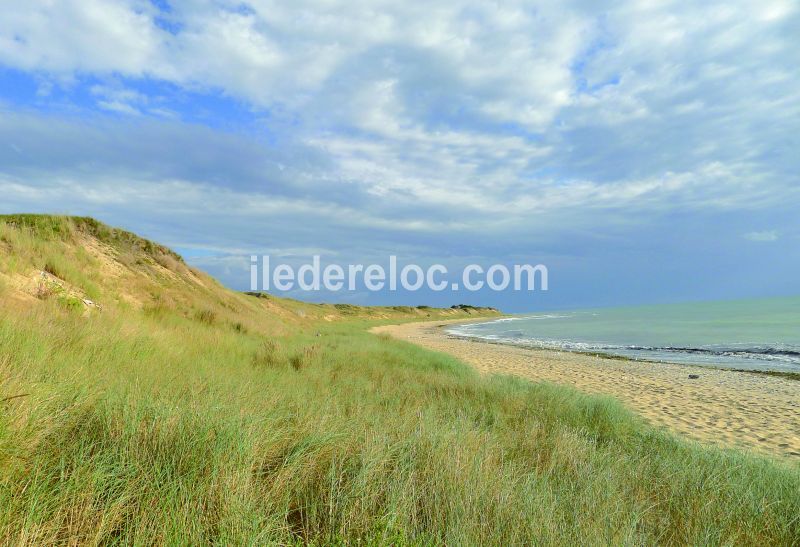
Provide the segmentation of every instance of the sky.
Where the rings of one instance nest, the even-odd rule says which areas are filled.
[[[531,0],[516,2],[313,0],[274,1],[0,0],[0,213],[31,212],[89,215],[168,245],[233,289],[248,289],[252,254],[298,264],[319,253],[324,263],[385,263],[392,254],[402,263],[443,264],[454,270],[466,264],[544,264],[550,273],[548,292],[289,292],[295,298],[364,304],[490,305],[518,311],[800,294],[800,4],[794,0],[652,1]]]

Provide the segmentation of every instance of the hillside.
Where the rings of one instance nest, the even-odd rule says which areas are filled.
[[[612,399],[587,396],[570,389],[505,377],[482,377],[452,357],[367,332],[375,323],[497,315],[495,310],[337,307],[231,292],[162,246],[88,219],[15,215],[0,219],[0,544],[38,545],[65,544],[382,544],[386,545],[643,544],[797,545],[800,541],[800,467],[743,453],[701,447],[651,428]]]
[[[113,312],[135,310],[150,314],[169,314],[208,321],[215,321],[265,334],[282,334],[315,322],[357,318],[372,319],[451,319],[500,314],[496,310],[465,307],[442,309],[423,307],[367,307],[348,305],[313,304],[261,294],[243,294],[228,290],[211,277],[187,265],[181,257],[170,249],[122,230],[109,227],[91,218],[63,217],[40,215],[0,215],[0,295],[6,306],[25,308],[37,302],[54,301],[64,307],[87,314],[104,310]]]

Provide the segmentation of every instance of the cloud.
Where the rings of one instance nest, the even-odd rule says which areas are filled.
[[[800,9],[792,0],[718,0],[700,3],[627,1],[613,3],[545,0],[495,3],[356,1],[189,0],[168,5],[141,0],[65,0],[58,3],[5,6],[0,23],[0,65],[21,75],[0,93],[0,180],[4,197],[0,209],[67,210],[101,215],[181,245],[234,250],[319,247],[355,257],[398,249],[422,255],[471,256],[546,252],[577,257],[601,252],[594,245],[641,249],[668,241],[689,224],[705,234],[714,249],[749,226],[775,226],[774,235],[794,233],[792,206],[800,201],[800,169],[794,144],[800,125],[800,59],[795,37],[800,34]],[[773,231],[746,234],[767,239]]]
[[[757,242],[773,242],[779,240],[779,233],[774,230],[769,230],[767,231],[761,231],[749,232],[744,234],[744,238],[750,241]]]
[[[163,37],[153,23],[153,9],[148,2],[125,2],[101,0],[68,0],[55,4],[43,3],[13,6],[4,6],[0,30],[0,57],[6,64],[24,69],[50,71],[57,73],[103,71],[141,75],[153,69],[162,70],[155,66],[164,45]]]

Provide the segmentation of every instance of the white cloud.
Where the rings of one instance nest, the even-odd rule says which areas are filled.
[[[484,6],[455,1],[433,6],[428,3],[397,3],[323,2],[287,3],[255,0],[246,11],[232,1],[176,3],[169,18],[179,29],[172,33],[158,24],[163,17],[154,6],[141,0],[70,0],[54,4],[6,6],[0,26],[0,60],[9,66],[57,73],[90,72],[156,77],[183,84],[215,87],[264,107],[277,103],[303,104],[343,68],[353,70],[358,60],[366,55],[375,75],[392,69],[393,55],[408,56],[406,62],[428,57],[449,73],[448,92],[460,88],[479,101],[475,109],[497,119],[541,127],[552,119],[558,109],[568,103],[572,87],[570,64],[583,45],[582,35],[589,27],[589,17],[548,2],[534,9],[519,1],[503,6]],[[369,85],[371,79],[353,83]]]
[[[779,239],[779,233],[774,230],[768,230],[766,231],[757,231],[751,232],[744,234],[744,238],[750,241],[757,242],[773,242]]]
[[[125,102],[113,100],[112,101],[104,100],[97,101],[97,103],[100,108],[113,112],[131,115],[140,115],[141,112],[129,104]]]
[[[6,64],[24,69],[60,72],[80,72],[103,71],[141,75],[155,68],[164,47],[163,37],[153,22],[153,10],[148,2],[138,1],[131,2],[108,0],[66,0],[59,2],[33,2],[29,3],[3,2],[3,16],[0,20],[0,59]]]
[[[373,237],[393,242],[391,233],[476,234],[499,232],[544,233],[559,225],[598,233],[613,223],[656,223],[672,213],[759,211],[800,202],[800,166],[793,145],[800,127],[800,78],[797,42],[800,20],[796,2],[773,0],[587,2],[546,0],[497,3],[337,0],[190,0],[172,3],[168,14],[144,0],[66,0],[50,3],[3,2],[0,20],[0,64],[36,73],[45,104],[55,87],[87,89],[97,108],[135,116],[142,125],[154,117],[179,118],[183,91],[235,99],[277,137],[275,145],[175,121],[141,130],[132,125],[74,124],[49,115],[0,116],[1,136],[19,151],[0,159],[8,203],[30,204],[30,192],[56,207],[65,202],[77,209],[129,206],[147,201],[205,223],[212,208],[226,203],[247,218],[280,219],[290,227],[337,236],[336,228],[368,229]],[[154,96],[152,81],[171,83],[177,99]]]

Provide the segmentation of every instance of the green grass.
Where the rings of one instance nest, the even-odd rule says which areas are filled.
[[[507,378],[482,379],[455,359],[363,331],[367,323],[358,321],[319,326],[320,336],[302,333],[274,338],[240,333],[225,325],[171,315],[152,317],[134,313],[83,318],[44,305],[28,314],[0,319],[0,395],[21,397],[4,402],[0,434],[0,541],[12,543],[197,543],[334,542],[512,544],[536,539],[542,544],[593,543],[796,544],[800,539],[800,474],[796,468],[737,453],[700,448],[648,428],[613,400],[586,396],[572,390]]]
[[[51,241],[55,240],[68,241],[78,232],[88,234],[100,241],[111,246],[120,252],[129,254],[140,252],[155,260],[171,259],[177,262],[184,263],[182,257],[170,249],[127,231],[116,228],[110,227],[90,217],[74,217],[47,215],[25,214],[15,214],[13,215],[0,215],[0,222],[18,229],[23,229],[34,235],[38,239],[44,241]]]
[[[566,388],[503,377],[485,378],[453,358],[366,331],[375,323],[473,316],[476,310],[337,307],[233,294],[206,278],[196,285],[182,264],[169,277],[150,263],[143,246],[132,246],[127,260],[118,249],[114,257],[126,271],[113,279],[99,273],[98,256],[79,254],[74,238],[88,234],[76,223],[23,227],[0,221],[0,255],[0,275],[25,272],[46,262],[83,292],[91,282],[103,305],[102,311],[78,314],[54,298],[23,305],[4,299],[15,288],[2,285],[0,300],[0,544],[345,544],[610,544],[795,545],[800,543],[800,468],[796,463],[698,446],[649,427],[612,399],[588,396]],[[141,300],[141,308],[116,302],[115,294],[123,288]]]

